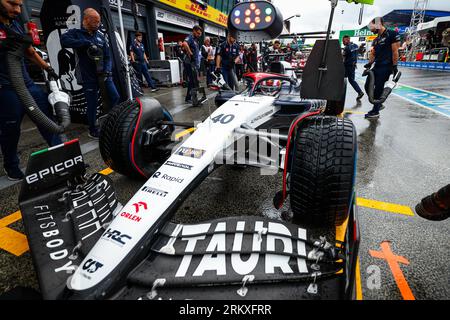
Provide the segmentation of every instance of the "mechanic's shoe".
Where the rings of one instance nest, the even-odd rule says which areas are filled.
[[[193,104],[193,101],[190,99],[186,99],[185,102],[187,104]]]
[[[157,88],[152,88],[151,91],[152,93],[155,92],[159,91],[161,89]]]
[[[23,172],[17,167],[16,168],[10,169],[4,169],[6,176],[7,174],[7,179],[11,181],[18,181],[22,180],[25,176]]]
[[[378,119],[380,117],[379,113],[369,112],[366,115],[365,113],[365,118],[368,119]]]
[[[361,100],[361,99],[364,95],[364,93],[362,92],[357,96],[356,100],[359,100],[357,101]]]
[[[98,140],[99,138],[99,133],[98,129],[94,129],[90,131],[88,135],[90,138]]]
[[[383,103],[380,108],[380,111],[385,109],[385,105]]]
[[[429,210],[431,211],[426,210],[424,205],[423,203],[419,203],[415,208],[416,213],[421,217],[430,221],[442,221],[448,219],[450,216],[450,209],[444,210],[445,209],[439,210]]]

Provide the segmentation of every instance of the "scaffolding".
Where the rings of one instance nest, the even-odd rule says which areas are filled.
[[[408,56],[408,60],[411,61],[415,60],[415,57],[418,51],[420,44],[421,37],[418,31],[419,24],[423,23],[427,8],[428,8],[429,0],[415,0],[414,9],[412,15],[408,35],[408,41],[411,45]]]

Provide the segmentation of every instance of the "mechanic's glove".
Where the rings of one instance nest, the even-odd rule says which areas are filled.
[[[97,45],[93,44],[87,49],[87,53],[90,58],[94,60],[102,56],[102,52],[101,51],[98,47]]]
[[[53,80],[55,81],[59,79],[59,77],[57,73],[55,71],[51,66],[49,66],[44,70],[47,72],[49,80]]]
[[[392,72],[393,75],[395,76],[399,71],[398,70],[398,66],[397,65],[393,65]]]
[[[372,67],[372,63],[366,63],[368,64],[364,65],[365,70],[366,69],[370,69]]]

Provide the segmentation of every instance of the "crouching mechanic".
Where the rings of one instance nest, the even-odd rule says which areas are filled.
[[[379,99],[383,93],[386,81],[387,82],[391,74],[398,74],[398,68],[397,66],[399,58],[400,36],[396,31],[387,29],[384,24],[384,20],[380,17],[375,19],[370,23],[369,28],[373,33],[378,35],[372,44],[372,48],[369,59],[369,63],[365,65],[366,69],[370,68],[375,63],[373,70],[375,78],[374,99]],[[374,119],[379,118],[379,112],[382,108],[382,104],[375,104],[372,110],[364,116],[368,119]]]
[[[112,62],[110,48],[105,36],[99,30],[101,23],[101,19],[99,14],[94,8],[87,8],[83,13],[83,24],[81,29],[70,29],[61,36],[61,43],[64,48],[74,48],[78,59],[78,64],[76,69],[76,73],[79,83],[82,83],[87,103],[87,116],[89,127],[89,136],[97,140],[99,136],[99,129],[96,123],[97,117],[98,93],[100,88],[98,81],[104,81],[106,91],[106,96],[110,99],[111,107],[115,106],[119,102],[120,97],[112,78]]]
[[[17,181],[23,179],[24,174],[19,167],[19,160],[17,152],[18,144],[21,132],[21,125],[25,112],[25,107],[14,90],[11,83],[7,63],[7,55],[9,50],[16,50],[18,45],[22,45],[14,41],[8,41],[6,29],[8,28],[13,31],[20,34],[24,34],[24,28],[15,20],[21,13],[22,0],[0,0],[0,36],[2,39],[2,46],[0,46],[0,143],[3,156],[3,163],[8,179],[12,181]],[[47,94],[40,89],[32,80],[26,69],[24,61],[22,59],[22,69],[16,71],[22,73],[27,88],[40,109],[51,119],[51,107],[48,101]],[[24,54],[27,58],[40,67],[48,72],[51,77],[58,78],[53,69],[38,55],[31,45],[25,50]],[[56,135],[48,132],[38,126],[38,129],[50,147],[61,143],[60,138]]]

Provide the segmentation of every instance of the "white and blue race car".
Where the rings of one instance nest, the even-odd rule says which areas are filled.
[[[219,107],[195,128],[195,132],[181,143],[172,139],[175,128],[193,125],[174,121],[169,112],[154,99],[143,98],[125,102],[111,110],[101,127],[100,147],[103,160],[115,172],[131,177],[142,177],[147,179],[138,192],[124,205],[118,202],[110,179],[102,174],[87,177],[78,140],[31,155],[19,202],[43,298],[50,299],[248,299],[256,300],[291,299],[353,299],[359,236],[354,189],[357,146],[356,131],[351,121],[337,116],[342,112],[345,85],[339,45],[335,40],[318,42],[311,55],[301,81],[297,79],[288,64],[279,63],[271,65],[271,73],[254,73],[245,75],[246,89],[240,93],[222,92],[217,100]],[[294,222],[281,222],[258,216],[225,218],[193,225],[173,224],[171,220],[184,200],[219,166],[243,164],[283,173],[283,190],[277,193],[274,189],[274,205],[279,209],[289,196]],[[254,40],[276,36],[282,16],[272,4],[264,0],[237,4],[230,15],[229,28],[239,33],[239,39]],[[242,12],[258,10],[268,12],[272,22],[260,25],[242,26],[233,19]],[[322,74],[316,70],[322,63],[324,48],[327,71]]]

